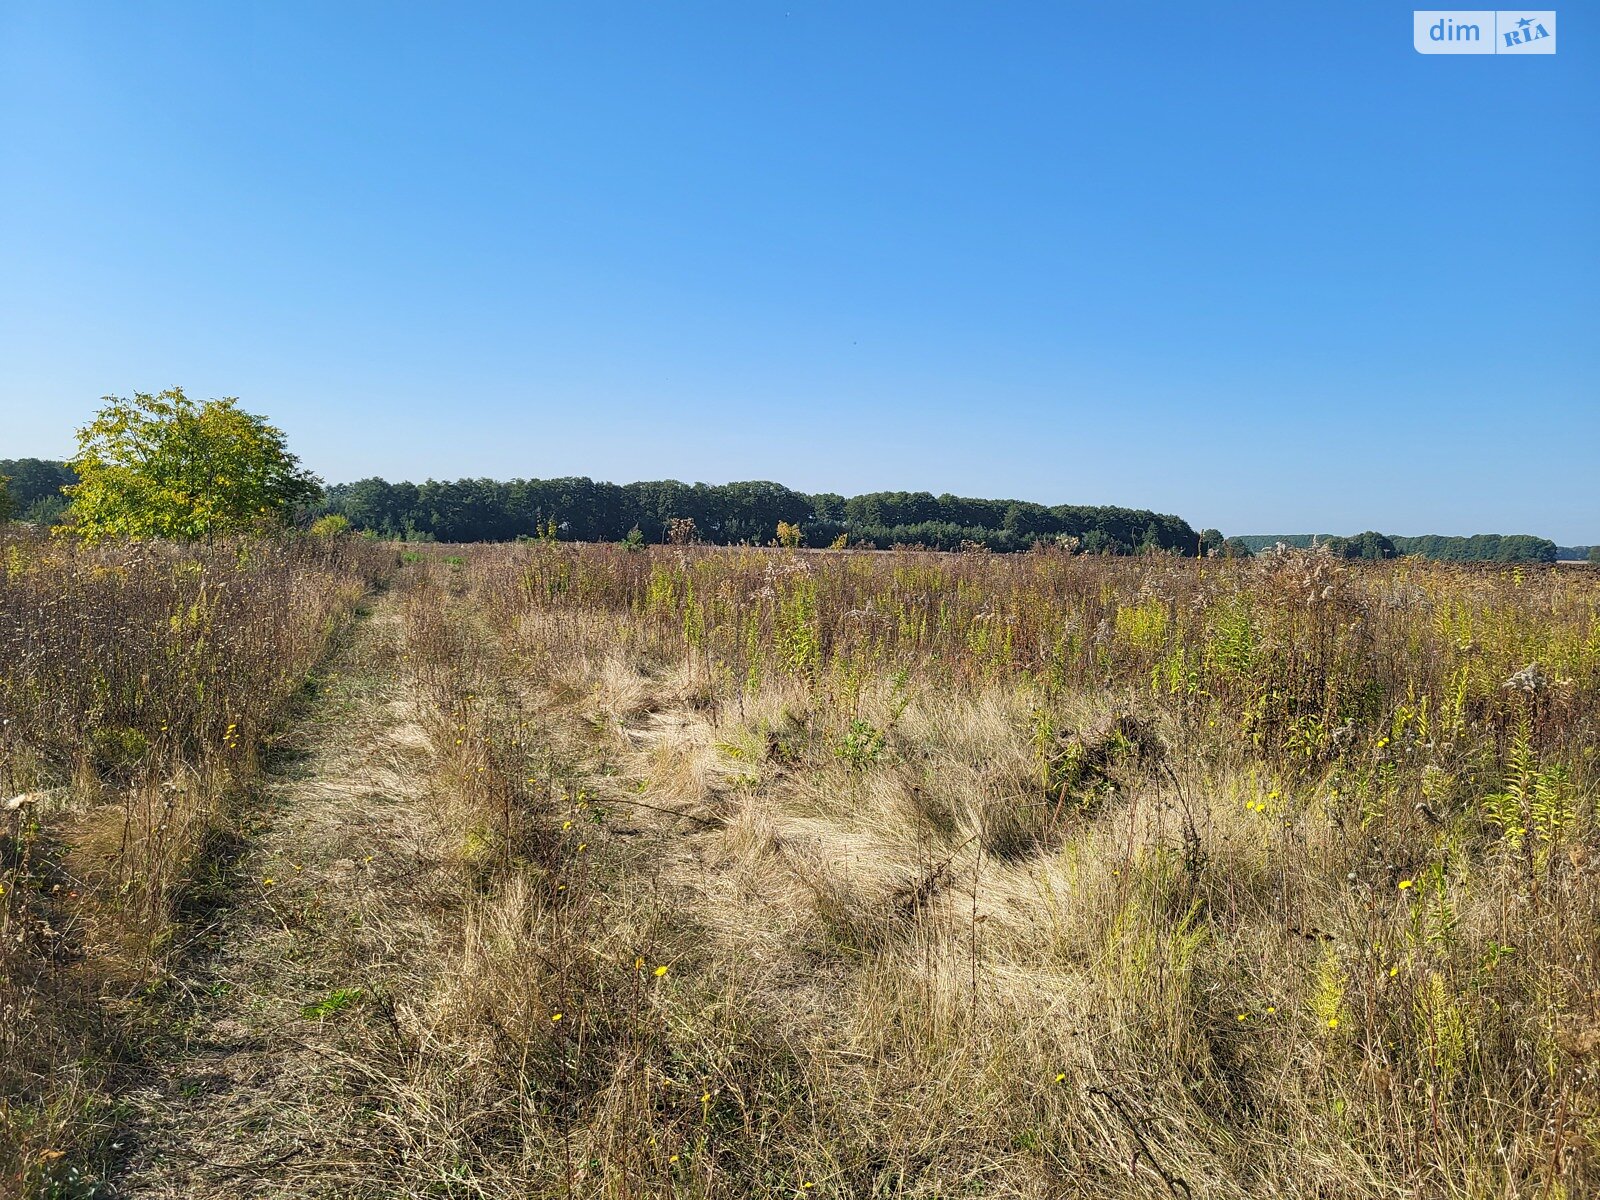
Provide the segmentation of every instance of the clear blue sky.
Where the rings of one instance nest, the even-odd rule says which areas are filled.
[[[1600,541],[1600,84],[1597,6],[1562,8],[1555,57],[1417,56],[1410,9],[1391,4],[766,3],[336,4],[7,3],[0,8],[0,456],[63,456],[100,395],[184,385],[194,397],[233,394],[282,425],[305,462],[327,479],[585,474],[598,478],[775,479],[806,490],[912,489],[1157,508],[1227,531],[1536,532],[1565,543]]]

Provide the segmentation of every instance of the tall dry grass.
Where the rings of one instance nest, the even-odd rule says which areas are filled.
[[[407,660],[430,709],[441,774],[439,831],[470,885],[438,986],[403,1003],[397,1017],[416,1051],[390,1076],[384,1116],[416,1171],[463,1195],[1568,1196],[1595,1191],[1600,1120],[1600,852],[1594,750],[1600,704],[1600,578],[1589,572],[1345,565],[1307,554],[1248,564],[1028,556],[837,555],[538,546],[440,552],[409,610]]]
[[[286,715],[332,635],[394,558],[391,550],[340,541],[256,541],[189,547],[144,543],[89,548],[15,532],[0,536],[0,863],[0,1181],[19,1192],[70,1195],[77,1163],[101,1158],[116,1123],[106,1083],[137,1033],[138,1009],[163,985],[176,908],[205,905],[217,839],[226,835],[228,804],[256,777],[262,747]]]

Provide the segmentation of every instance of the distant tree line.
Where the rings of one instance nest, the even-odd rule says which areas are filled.
[[[1149,511],[1097,506],[1048,506],[1022,501],[977,499],[918,492],[880,492],[851,497],[830,493],[808,495],[765,480],[714,485],[663,480],[619,485],[570,476],[561,479],[499,481],[484,479],[392,483],[374,478],[327,488],[322,511],[345,516],[354,528],[391,536],[449,541],[496,541],[548,533],[571,541],[621,541],[636,529],[640,540],[659,543],[691,535],[705,542],[767,544],[777,540],[779,523],[799,527],[800,544],[824,548],[845,537],[849,544],[884,548],[905,544],[952,551],[970,543],[998,551],[1025,550],[1040,541],[1060,542],[1090,553],[1128,554],[1153,549],[1195,554],[1200,536],[1181,518]]]
[[[505,541],[528,536],[554,536],[565,540],[659,542],[688,538],[721,544],[767,544],[780,540],[815,547],[846,543],[887,549],[902,544],[949,551],[975,545],[1002,552],[1025,550],[1040,542],[1065,545],[1082,552],[1124,555],[1152,550],[1243,557],[1281,543],[1302,548],[1321,543],[1336,555],[1367,560],[1413,555],[1444,561],[1549,562],[1562,558],[1600,560],[1600,547],[1561,547],[1534,535],[1396,536],[1369,531],[1349,537],[1321,534],[1249,535],[1225,538],[1215,528],[1197,532],[1178,516],[1107,506],[1049,506],[1025,501],[970,498],[919,492],[877,492],[848,497],[833,493],[803,494],[773,482],[753,481],[713,485],[665,480],[621,485],[568,476],[549,480],[471,479],[391,483],[378,477],[332,486],[301,510],[304,518],[340,517],[357,531],[414,540]],[[68,463],[34,458],[0,459],[1,505],[12,518],[48,525],[60,522],[70,501],[61,489],[81,482]]]
[[[67,508],[68,500],[60,489],[78,482],[77,475],[63,462],[31,458],[0,459],[0,479],[5,479],[11,517],[46,525],[55,524]]]
[[[1393,543],[1399,553],[1446,561],[1545,562],[1556,562],[1559,556],[1557,546],[1548,539],[1523,534],[1511,535],[1480,534],[1467,537],[1448,537],[1437,535],[1427,535],[1415,537],[1393,537]]]
[[[1483,534],[1467,536],[1424,535],[1413,537],[1385,535],[1370,531],[1350,537],[1321,534],[1245,535],[1236,539],[1257,553],[1280,543],[1298,548],[1324,544],[1334,553],[1347,557],[1376,558],[1415,555],[1439,561],[1554,562],[1563,557],[1558,547],[1548,539],[1523,534],[1513,535]]]
[[[848,497],[833,493],[807,495],[772,482],[756,481],[713,485],[665,480],[620,485],[569,476],[547,480],[471,479],[391,483],[378,477],[327,487],[307,516],[342,516],[355,530],[408,539],[460,542],[497,541],[550,534],[566,540],[620,541],[634,535],[642,542],[663,542],[684,534],[706,542],[767,544],[777,539],[779,523],[799,527],[801,545],[830,546],[844,537],[850,545],[884,548],[910,544],[948,551],[976,544],[997,551],[1024,550],[1041,541],[1065,544],[1087,553],[1128,554],[1154,549],[1193,555],[1202,545],[1201,536],[1183,519],[1146,510],[1101,506],[1047,506],[1026,501],[978,499],[918,492],[880,492]],[[46,525],[59,521],[69,503],[61,488],[80,482],[69,464],[39,459],[0,460],[0,476],[9,477],[12,516]],[[1208,529],[1206,550],[1221,550],[1221,535]]]

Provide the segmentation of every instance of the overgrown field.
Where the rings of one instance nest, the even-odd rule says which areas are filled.
[[[1585,1196],[1600,1190],[1600,840],[1595,749],[1600,707],[1600,577],[1584,571],[1467,570],[1407,563],[1350,567],[1310,554],[1246,563],[1024,555],[806,554],[540,545],[442,552],[409,602],[408,664],[432,714],[446,832],[476,883],[457,930],[458,957],[399,1016],[422,1052],[392,1079],[384,1112],[417,1161],[441,1164],[461,1196]]]
[[[0,1194],[74,1195],[79,1161],[102,1159],[118,1128],[113,1086],[139,1035],[138,1003],[173,983],[166,971],[180,908],[211,904],[219,840],[232,835],[227,809],[257,776],[259,751],[280,725],[335,631],[394,556],[361,543],[253,542],[184,549],[152,544],[83,548],[59,539],[0,534],[0,1055]]]
[[[371,1159],[371,1186],[331,1195],[491,1197],[1582,1197],[1600,1193],[1600,572],[1339,563],[1314,553],[1238,560],[529,545],[413,548],[386,605],[396,647],[385,684],[426,733],[429,780],[414,877],[386,864],[381,886],[427,927],[428,960],[350,980],[327,1019]],[[206,842],[343,615],[393,552],[354,544],[79,551],[25,541],[0,561],[0,792],[35,797],[9,816],[0,969],[0,1154],[9,1177],[42,1173],[40,1151],[115,1139],[119,1121],[77,1018],[152,977],[205,875]],[[356,933],[308,925],[298,935],[383,943],[384,913],[370,910]]]

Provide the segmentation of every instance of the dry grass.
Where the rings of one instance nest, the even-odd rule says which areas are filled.
[[[90,549],[22,534],[0,537],[0,798],[7,798],[0,838],[0,1185],[29,1193],[73,1195],[81,1163],[105,1162],[116,1125],[109,1088],[119,1059],[135,1055],[139,1010],[162,984],[180,906],[204,906],[215,853],[228,832],[228,807],[258,774],[260,749],[284,719],[336,627],[348,616],[392,552],[322,542],[220,544],[201,550],[146,544]]]
[[[1600,692],[1600,581],[1588,573],[1343,566],[1305,555],[1257,565],[900,555],[852,556],[536,547],[471,550],[414,601],[407,651],[433,711],[451,837],[477,888],[454,937],[460,954],[410,1020],[427,1056],[392,1084],[391,1118],[422,1156],[450,1163],[462,1195],[1583,1196],[1600,1182],[1595,1054],[1600,1041],[1600,899],[1593,749]]]
[[[403,989],[343,1027],[340,1054],[360,1092],[340,1101],[371,1124],[364,1184],[339,1163],[296,1162],[295,1194],[495,1197],[1001,1196],[1026,1197],[1584,1197],[1600,1187],[1600,828],[1594,748],[1600,724],[1600,577],[1591,572],[1341,564],[1306,554],[1255,564],[1030,556],[853,555],[538,545],[428,549],[406,594],[397,681],[427,737],[429,790],[405,928],[415,929]],[[396,955],[329,927],[351,979]],[[387,926],[368,912],[360,938]]]

